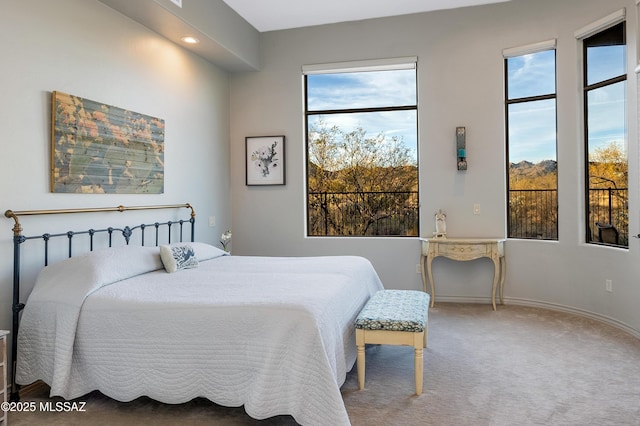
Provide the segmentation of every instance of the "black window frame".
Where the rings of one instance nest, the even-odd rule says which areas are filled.
[[[513,239],[536,240],[557,241],[559,236],[559,202],[558,171],[559,167],[557,157],[558,142],[557,137],[558,118],[557,109],[557,49],[553,47],[543,49],[525,53],[504,58],[505,112],[505,137],[506,145],[505,149],[506,157],[506,205],[507,227],[507,238]],[[554,100],[555,104],[556,151],[556,193],[555,197],[556,215],[555,225],[552,234],[556,237],[548,238],[540,238],[528,237],[520,235],[516,236],[512,235],[512,217],[511,212],[510,162],[509,149],[510,145],[509,108],[511,105],[531,102],[543,101],[544,100]],[[510,99],[509,90],[509,59],[531,54],[539,53],[545,51],[553,51],[554,55],[554,92],[549,94],[522,97]]]
[[[591,91],[623,82],[627,82],[627,56],[625,53],[625,66],[623,74],[593,83],[588,84],[588,70],[587,51],[590,46],[589,42],[599,37],[604,38],[611,38],[611,33],[620,32],[621,38],[621,44],[628,50],[626,31],[626,21],[623,20],[586,37],[582,41],[582,57],[583,65],[582,69],[583,87],[582,94],[583,98],[584,164],[584,191],[585,201],[584,205],[585,223],[585,240],[587,244],[603,245],[629,249],[627,230],[627,244],[613,243],[609,243],[597,241],[598,236],[595,231],[601,226],[615,226],[611,223],[607,223],[600,225],[591,222],[591,212],[590,203],[591,195],[589,162],[589,110],[588,95]],[[620,230],[614,228],[616,232],[616,242],[619,238]],[[628,102],[628,97],[625,91],[625,106]],[[625,190],[628,192],[629,182]],[[628,204],[626,207],[628,216]],[[609,222],[613,222],[610,218]],[[611,211],[609,215],[611,218]]]
[[[419,144],[418,93],[418,78],[417,61],[413,61],[413,67],[415,74],[415,83],[416,87],[415,104],[407,105],[347,108],[339,109],[326,109],[310,110],[308,106],[309,95],[308,92],[308,79],[309,75],[303,71],[304,115],[305,149],[305,216],[306,220],[305,231],[305,235],[310,238],[327,237],[370,238],[378,237],[385,238],[415,238],[420,236],[420,209],[419,172],[420,168],[419,161]],[[341,234],[333,235],[327,233],[319,235],[310,233],[311,222],[309,209],[310,207],[309,194],[309,118],[313,116],[324,116],[336,114],[351,114],[385,112],[393,112],[396,111],[415,111],[416,119],[415,127],[416,129],[416,173],[418,174],[417,183],[418,186],[415,192],[416,206],[416,217],[417,235],[411,235],[381,234],[371,235],[362,235],[358,234],[348,235]],[[349,72],[381,71],[375,66],[369,67],[363,67],[357,71],[346,71],[339,69],[333,71],[329,69],[323,72],[323,74],[339,74]],[[386,67],[382,70],[389,71],[407,69],[402,63],[396,68],[392,67]]]

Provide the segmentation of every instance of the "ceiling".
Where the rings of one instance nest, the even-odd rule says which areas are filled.
[[[260,32],[286,29],[334,23],[408,14],[494,3],[506,2],[511,0],[325,0],[319,1],[297,0],[222,0]]]
[[[271,31],[393,16],[506,2],[512,0],[315,0],[124,0],[99,0],[99,1],[225,70],[232,72],[257,71],[260,67],[260,33]],[[198,44],[187,44],[180,40],[187,34],[200,40]]]

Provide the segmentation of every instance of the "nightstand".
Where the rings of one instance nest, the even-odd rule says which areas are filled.
[[[1,393],[0,402],[7,402],[7,368],[6,345],[6,338],[10,331],[0,330],[0,385],[2,386]],[[7,425],[7,411],[0,411],[0,425],[3,426]]]

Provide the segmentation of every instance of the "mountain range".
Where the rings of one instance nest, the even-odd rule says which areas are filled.
[[[557,173],[557,162],[553,160],[545,160],[535,163],[523,160],[523,161],[516,163],[509,163],[509,172],[512,177],[533,178],[543,176],[552,173]]]

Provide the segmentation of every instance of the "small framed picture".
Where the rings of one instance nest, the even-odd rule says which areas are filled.
[[[281,135],[279,136],[270,136],[246,137],[246,185],[285,185],[285,136]]]

